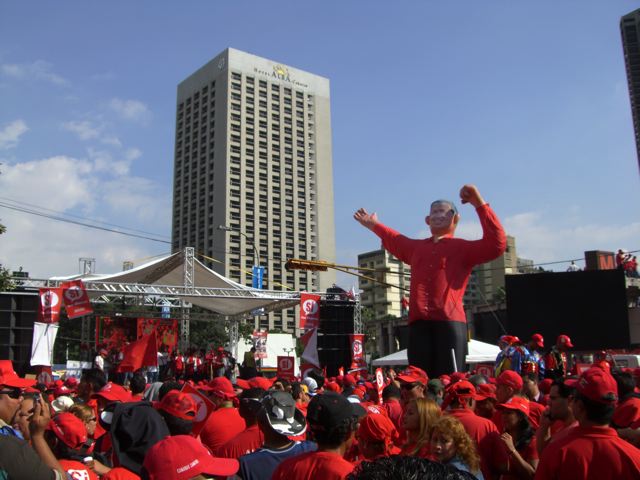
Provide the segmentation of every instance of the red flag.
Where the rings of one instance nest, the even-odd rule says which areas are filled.
[[[117,370],[119,372],[134,372],[145,366],[157,366],[157,343],[155,330],[149,335],[145,336],[138,340],[130,343],[124,347],[123,355],[123,359]]]
[[[197,412],[193,422],[193,426],[191,434],[192,436],[197,437],[205,425],[209,416],[216,408],[212,401],[210,400],[203,394],[186,382],[181,391],[192,396],[197,406]]]
[[[94,313],[93,312],[89,299],[82,281],[80,280],[73,280],[75,281],[66,282],[61,285],[63,292],[63,299],[68,318],[71,319],[87,315]]]
[[[319,327],[320,311],[319,303],[321,298],[319,295],[305,293],[301,293],[300,298],[300,329],[311,329]]]
[[[55,323],[59,322],[62,299],[62,288],[43,288],[39,290],[40,302],[38,316],[39,321],[43,323]]]

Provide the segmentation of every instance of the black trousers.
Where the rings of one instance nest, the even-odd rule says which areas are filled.
[[[431,321],[417,320],[409,325],[408,356],[409,364],[421,368],[427,372],[429,378],[436,378],[443,374],[450,374],[455,371],[451,350],[454,351],[458,371],[465,371],[465,358],[467,351],[467,323],[452,321]]]

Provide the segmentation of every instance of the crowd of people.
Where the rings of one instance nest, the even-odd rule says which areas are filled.
[[[138,371],[124,386],[108,380],[99,368],[84,371],[79,381],[72,376],[44,385],[17,376],[9,360],[0,361],[0,479],[167,479],[240,478],[245,480],[290,479],[503,479],[640,479],[640,369],[619,369],[601,358],[579,376],[566,367],[566,348],[573,346],[567,335],[560,335],[550,353],[542,356],[543,338],[535,334],[527,346],[514,337],[501,339],[505,344],[493,376],[456,372],[432,378],[421,368],[412,365],[397,373],[392,368],[385,372],[382,385],[362,370],[331,378],[313,370],[303,379],[265,378],[248,368],[249,378],[231,380],[222,374],[210,380],[171,379],[151,383]],[[210,400],[213,411],[205,420],[197,398],[186,392],[186,384]]]

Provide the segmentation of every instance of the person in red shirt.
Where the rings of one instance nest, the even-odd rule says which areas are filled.
[[[211,451],[215,451],[238,434],[246,429],[246,425],[244,419],[240,416],[238,409],[234,407],[234,400],[237,400],[236,394],[230,381],[225,377],[216,377],[211,381],[207,387],[211,399],[217,408],[209,417],[205,425],[200,433],[201,440]]]
[[[391,383],[384,388],[382,393],[383,399],[383,406],[386,411],[388,416],[398,431],[399,432],[401,427],[403,412],[402,407],[400,402],[401,394],[400,390],[396,386],[395,384]]]
[[[592,367],[581,375],[576,384],[576,391],[572,404],[572,410],[579,424],[564,438],[548,445],[544,451],[535,478],[539,480],[555,480],[592,479],[605,480],[640,479],[640,450],[619,437],[616,431],[609,427],[617,399],[617,384],[609,373],[597,367]]]
[[[459,420],[467,433],[474,442],[477,447],[481,463],[481,469],[485,480],[497,479],[502,471],[506,470],[508,459],[501,446],[500,434],[494,423],[490,419],[481,417],[475,414],[474,410],[477,393],[473,384],[468,381],[464,380],[451,385],[446,394],[442,407],[445,413]]]
[[[497,404],[496,393],[496,389],[495,385],[487,383],[478,385],[476,389],[475,406],[474,410],[477,415],[484,418],[492,419],[496,411],[495,405]]]
[[[318,446],[318,451],[305,453],[282,462],[274,472],[271,480],[343,480],[352,472],[354,466],[343,458],[353,441],[358,422],[358,417],[365,414],[365,410],[359,405],[348,401],[344,396],[330,391],[314,396],[309,405],[307,411],[307,419],[310,435]]]
[[[498,403],[505,403],[515,396],[523,396],[522,391],[524,382],[521,376],[513,370],[506,370],[500,374],[497,380],[496,397]],[[531,402],[528,411],[528,416],[533,428],[537,428],[539,424],[542,414],[545,408],[544,406],[535,402]],[[500,411],[496,411],[492,419],[496,425],[499,431],[503,431],[502,414]]]
[[[193,428],[193,424],[198,412],[198,407],[192,395],[175,390],[172,390],[165,395],[160,402],[154,404],[165,421],[171,435],[186,435],[191,434]]]
[[[253,452],[262,446],[264,441],[264,437],[258,425],[257,416],[262,408],[262,399],[265,394],[265,390],[258,388],[252,388],[242,392],[240,400],[239,413],[246,423],[246,429],[238,434],[220,447],[214,452],[216,456],[224,458],[233,458],[238,459],[242,456]]]
[[[403,419],[403,428],[406,432],[407,438],[406,442],[402,448],[402,455],[414,455],[423,458],[430,458],[430,443],[431,428],[442,414],[440,408],[435,401],[424,398],[417,398],[410,402],[407,406]]]
[[[640,399],[635,393],[635,380],[632,373],[624,372],[616,372],[614,375],[618,389],[619,401],[614,413],[611,424],[612,427],[618,429],[627,428],[632,424],[640,419]]]
[[[65,412],[54,416],[49,424],[49,430],[45,436],[48,444],[62,467],[71,478],[80,478],[92,480],[98,480],[98,476],[89,468],[84,464],[72,459],[77,456],[79,451],[87,441],[87,432],[83,421],[71,413]]]
[[[573,414],[570,404],[574,391],[573,387],[561,381],[555,381],[551,387],[549,397],[549,405],[541,417],[540,424],[536,432],[536,439],[538,454],[542,455],[543,450],[552,442],[560,439],[567,435],[578,424]]]
[[[535,431],[529,419],[530,411],[530,402],[526,398],[515,396],[506,402],[496,405],[502,416],[502,421],[504,428],[501,438],[505,449],[509,457],[509,461],[506,474],[502,476],[501,480],[533,479],[538,463],[538,454],[536,446]]]
[[[425,398],[427,385],[429,379],[425,371],[420,368],[410,365],[404,371],[397,375],[396,379],[401,390],[402,407],[406,408],[407,404],[418,398]]]
[[[475,265],[487,262],[501,255],[506,250],[506,235],[497,217],[474,185],[464,185],[460,191],[461,203],[469,203],[475,207],[483,229],[483,239],[473,241],[453,238],[460,217],[454,204],[446,200],[437,200],[431,204],[429,215],[425,219],[432,235],[429,239],[411,239],[382,224],[375,213],[371,214],[361,207],[354,215],[355,220],[372,231],[382,239],[384,248],[402,261],[412,266],[409,305],[409,333],[408,356],[409,363],[425,370],[433,377],[452,372],[464,366],[467,343],[466,317],[462,301],[471,271]],[[454,351],[457,366],[453,364],[451,349]]]

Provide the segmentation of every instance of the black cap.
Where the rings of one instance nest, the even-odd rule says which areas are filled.
[[[283,435],[292,436],[301,435],[306,429],[306,422],[303,414],[296,407],[295,401],[290,393],[279,391],[270,391],[262,400],[261,402],[265,412],[267,421],[273,430]]]
[[[326,431],[330,431],[347,419],[357,417],[363,416],[367,413],[363,407],[356,403],[352,403],[342,395],[335,392],[324,392],[326,393],[314,396],[307,408],[307,419],[314,429],[320,428]]]

